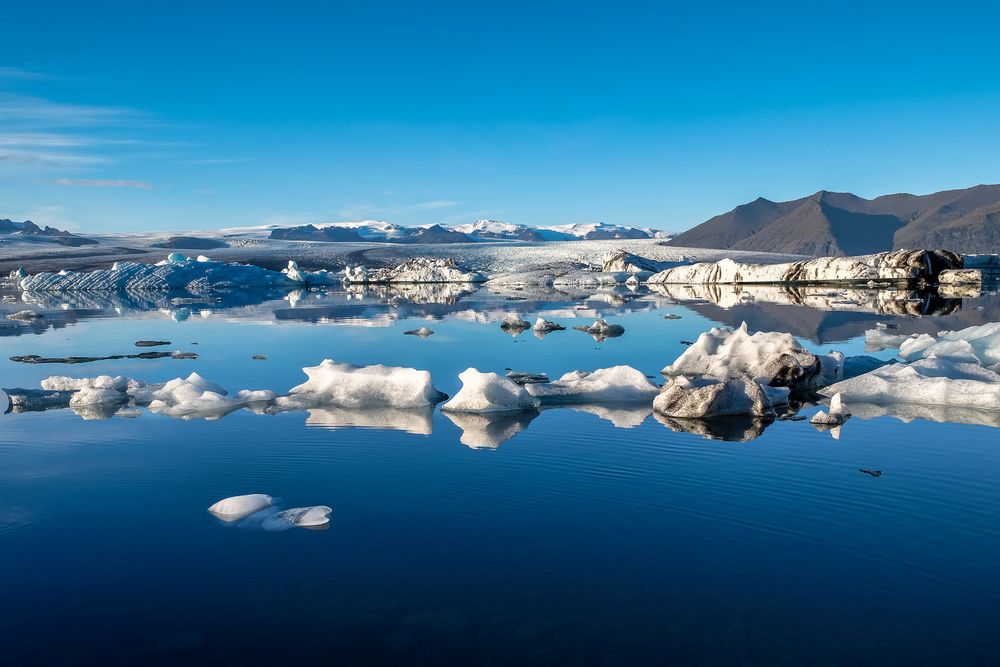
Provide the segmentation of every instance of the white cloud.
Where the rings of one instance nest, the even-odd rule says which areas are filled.
[[[90,179],[68,178],[58,178],[44,181],[48,183],[63,186],[96,187],[126,188],[149,189],[153,188],[152,184],[144,181],[117,179]]]

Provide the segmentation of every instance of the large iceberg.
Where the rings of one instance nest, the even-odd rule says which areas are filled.
[[[380,365],[358,366],[327,359],[317,366],[302,368],[308,378],[306,382],[291,389],[288,395],[278,398],[275,402],[277,409],[284,410],[306,409],[324,406],[332,406],[355,409],[378,408],[417,408],[434,405],[447,397],[433,386],[430,373],[424,370]]]
[[[539,408],[540,400],[528,392],[525,387],[495,373],[483,373],[474,368],[468,368],[458,376],[463,385],[460,391],[452,398],[441,406],[442,411],[482,413],[528,410]]]
[[[155,264],[132,262],[116,262],[111,268],[86,272],[65,271],[40,273],[22,278],[19,284],[22,290],[41,292],[64,291],[185,291],[195,294],[218,290],[262,289],[308,285],[329,284],[336,279],[325,271],[312,273],[299,270],[293,261],[283,273],[251,265],[210,261],[206,256],[193,259],[173,252],[167,259]]]
[[[229,497],[221,500],[208,508],[209,512],[222,520],[231,522],[244,518],[259,511],[271,506],[273,499],[270,495],[256,493]]]
[[[347,266],[344,271],[344,281],[350,283],[473,283],[486,281],[485,275],[472,271],[466,271],[459,267],[450,259],[414,258],[394,267],[371,269],[362,266]]]
[[[542,405],[578,403],[602,404],[644,401],[648,402],[660,392],[658,386],[650,381],[642,372],[626,365],[622,365],[590,371],[573,371],[565,374],[557,380],[547,383],[528,384],[524,387],[528,394],[539,399]]]
[[[1000,321],[971,327],[957,331],[944,331],[935,336],[923,334],[902,340],[899,344],[899,356],[906,361],[931,357],[940,357],[963,360],[988,366],[1000,364]]]
[[[655,274],[648,279],[649,284],[692,283],[841,283],[897,283],[936,282],[941,271],[962,268],[962,258],[954,253],[938,250],[898,250],[863,256],[847,257],[824,257],[781,264],[752,264],[738,262],[728,258],[712,263],[699,263],[670,268]]]
[[[801,389],[827,384],[838,379],[843,361],[842,355],[836,354],[818,356],[806,351],[792,334],[777,332],[758,332],[751,335],[745,322],[736,330],[714,327],[709,331],[701,334],[695,343],[689,346],[676,361],[661,371],[666,377],[687,376],[709,377],[721,381],[748,376],[760,384]]]
[[[752,416],[773,417],[775,413],[772,404],[763,388],[758,382],[744,378],[733,378],[722,381],[707,378],[693,379],[680,376],[671,379],[654,399],[653,406],[654,411],[666,417],[696,419],[731,416]]]

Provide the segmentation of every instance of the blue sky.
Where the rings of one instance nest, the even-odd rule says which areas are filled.
[[[603,221],[681,230],[758,196],[785,200],[826,188],[869,196],[902,191],[921,193],[1000,180],[1000,56],[995,37],[1000,11],[993,3],[842,3],[751,3],[431,2],[61,2],[0,0],[0,217],[25,218],[82,231],[201,228],[375,218],[408,224],[468,222],[482,216],[530,224]]]

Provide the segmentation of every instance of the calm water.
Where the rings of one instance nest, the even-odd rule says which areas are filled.
[[[989,664],[998,661],[1000,614],[1000,431],[988,426],[881,417],[848,421],[838,441],[802,421],[777,421],[741,443],[671,429],[641,409],[606,411],[563,408],[491,424],[454,422],[439,412],[411,414],[289,413],[270,416],[241,411],[215,421],[181,421],[134,409],[107,419],[83,419],[70,410],[0,415],[0,639],[5,665],[267,664]],[[241,303],[180,303],[154,299],[35,300],[46,317],[0,331],[0,386],[34,387],[48,375],[92,376],[108,372],[159,382],[195,371],[227,388],[286,389],[305,380],[300,368],[328,358],[360,364],[381,363],[429,369],[439,390],[454,394],[464,368],[560,373],[627,363],[653,376],[702,331],[718,323],[790,330],[814,350],[864,354],[863,331],[878,321],[895,321],[903,332],[954,328],[1000,319],[996,295],[913,304],[925,317],[891,317],[844,302],[825,309],[757,301],[674,303],[671,296],[622,292],[498,294],[441,290],[409,293],[306,294],[287,299],[241,297]],[[253,492],[274,494],[283,507],[326,503],[335,509],[329,529],[274,532],[219,522],[204,510],[221,497]],[[198,352],[199,360],[121,360],[70,366],[15,364],[11,354],[98,355],[133,352],[136,339],[170,339],[171,348]],[[624,336],[598,343],[580,331],[506,336],[495,321],[506,309],[576,325],[600,315],[627,328]],[[427,340],[401,334],[422,325],[437,332]],[[885,471],[878,479],[858,472],[861,466]]]

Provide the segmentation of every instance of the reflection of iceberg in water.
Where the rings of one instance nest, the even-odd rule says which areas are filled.
[[[794,285],[762,285],[750,284],[738,285],[716,284],[657,284],[650,287],[662,294],[681,301],[704,301],[728,309],[736,306],[758,304],[802,306],[823,311],[865,312],[886,315],[901,315],[916,316],[948,314],[960,308],[961,302],[954,299],[940,297],[933,292],[902,289],[850,288],[831,288],[827,286]]]
[[[654,418],[672,431],[691,433],[715,440],[746,442],[752,440],[762,435],[764,431],[774,420],[749,416],[738,416],[718,417],[702,419],[683,419],[667,417],[655,412]]]
[[[432,422],[433,407],[428,406],[423,408],[397,409],[392,408],[378,409],[347,409],[332,407],[310,409],[305,422],[307,426],[328,429],[351,428],[365,428],[389,430],[398,430],[420,435],[430,435],[432,431]]]
[[[961,407],[901,403],[885,405],[852,401],[849,406],[852,416],[864,420],[888,416],[907,422],[922,420],[944,423],[957,423],[979,425],[1000,428],[1000,412]]]
[[[442,413],[463,431],[459,441],[468,447],[478,449],[485,448],[494,449],[527,428],[531,421],[540,413],[536,410],[490,413],[464,413],[447,411]]]
[[[584,404],[562,405],[542,408],[546,410],[567,408],[580,412],[591,414],[609,422],[616,428],[626,429],[638,427],[643,423],[653,411],[651,402],[633,405],[623,404],[612,405]]]

